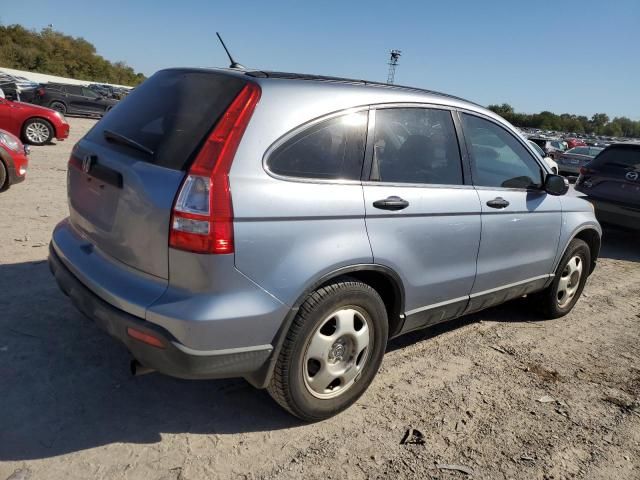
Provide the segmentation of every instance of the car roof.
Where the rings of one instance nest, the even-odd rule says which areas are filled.
[[[481,107],[480,105],[460,97],[432,90],[409,86],[397,85],[361,79],[356,79],[312,74],[258,70],[245,71],[245,75],[256,78],[284,79],[289,80],[300,80],[321,82],[338,83],[351,85],[377,87],[395,89],[413,92],[417,92],[456,100]]]

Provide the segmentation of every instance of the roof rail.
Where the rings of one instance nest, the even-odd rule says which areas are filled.
[[[246,75],[257,78],[270,78],[279,79],[302,80],[306,80],[326,82],[344,83],[356,85],[381,87],[385,88],[398,89],[417,92],[430,94],[449,98],[466,102],[478,106],[480,105],[460,97],[436,91],[414,87],[391,84],[360,79],[356,79],[310,74],[306,74],[286,72],[280,72],[256,70],[247,72]]]

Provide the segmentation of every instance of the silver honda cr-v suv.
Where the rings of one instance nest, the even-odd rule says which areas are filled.
[[[50,266],[61,288],[85,314],[126,345],[134,357],[134,370],[154,370],[181,378],[243,377],[256,387],[267,388],[275,400],[295,416],[312,421],[336,414],[356,401],[377,374],[389,338],[527,295],[545,318],[560,317],[572,310],[598,257],[601,233],[590,203],[566,194],[569,184],[555,174],[510,124],[486,109],[462,99],[430,91],[335,78],[259,71],[171,69],[154,74],[93,127],[73,149],[68,170],[69,217],[56,226],[51,244]]]

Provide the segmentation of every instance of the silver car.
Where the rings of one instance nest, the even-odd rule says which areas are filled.
[[[53,232],[49,263],[60,287],[81,311],[131,350],[134,373],[153,370],[181,378],[243,377],[258,388],[267,388],[276,401],[294,415],[310,422],[332,416],[355,402],[373,380],[382,361],[388,339],[527,295],[544,318],[562,317],[574,307],[597,260],[602,232],[589,202],[567,195],[566,179],[553,174],[514,127],[485,108],[453,96],[418,89],[335,78],[261,71],[170,69],[156,73],[121,102],[76,144],[68,164],[69,215]]]

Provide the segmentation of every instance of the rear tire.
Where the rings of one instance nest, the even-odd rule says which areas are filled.
[[[54,101],[50,103],[50,108],[59,112],[64,115],[66,114],[67,110],[66,105],[63,103],[58,101]]]
[[[54,126],[48,121],[41,118],[31,118],[24,123],[22,133],[23,140],[31,144],[39,146],[44,145],[50,142],[54,135]]]
[[[550,286],[538,293],[530,297],[545,318],[552,319],[564,316],[572,310],[581,295],[590,272],[591,260],[591,253],[588,244],[580,239],[573,239],[570,243],[561,260],[555,273],[554,279]]]
[[[368,285],[352,279],[344,279],[321,288],[310,294],[300,308],[288,332],[276,363],[271,381],[267,389],[276,402],[293,415],[303,420],[312,422],[328,418],[344,410],[357,401],[371,383],[381,364],[388,338],[388,324],[385,306],[378,293]]]

